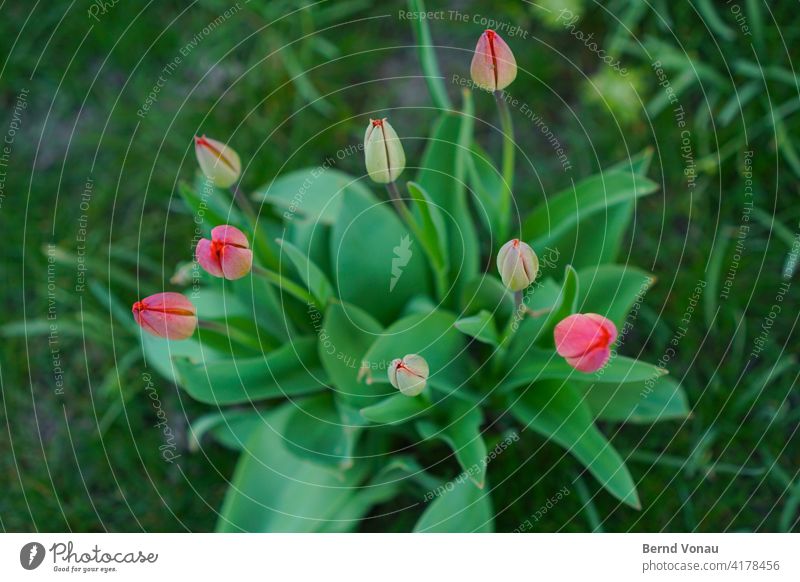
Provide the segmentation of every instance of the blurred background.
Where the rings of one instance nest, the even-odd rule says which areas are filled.
[[[191,180],[196,170],[191,137],[204,133],[231,144],[244,158],[244,187],[254,190],[280,173],[315,164],[362,139],[365,119],[391,108],[393,125],[405,139],[408,160],[418,160],[435,113],[424,82],[405,1],[214,1],[62,1],[0,3],[0,97],[2,104],[0,159],[0,217],[3,235],[0,388],[0,528],[5,531],[204,531],[212,528],[237,454],[212,443],[192,453],[185,433],[189,422],[208,410],[171,386],[160,385],[158,399],[174,430],[181,465],[165,463],[159,450],[163,440],[142,364],[138,338],[119,323],[130,314],[108,305],[108,289],[126,303],[164,288],[190,254],[194,225],[176,192],[178,180]],[[661,184],[660,193],[638,200],[635,221],[625,240],[625,261],[656,274],[658,282],[645,298],[625,344],[646,360],[661,363],[684,383],[694,412],[689,420],[620,428],[613,439],[638,483],[643,511],[621,507],[601,492],[588,507],[583,502],[597,492],[589,481],[537,521],[535,531],[797,531],[800,518],[797,259],[800,252],[800,81],[791,55],[800,40],[796,2],[685,0],[428,1],[431,33],[453,100],[461,101],[453,75],[468,78],[472,48],[483,29],[492,24],[510,45],[521,68],[512,92],[529,107],[515,112],[516,136],[528,158],[517,157],[518,202],[524,209],[542,196],[651,147],[654,154],[649,176]],[[562,486],[556,470],[524,494],[540,475],[517,475],[494,493],[498,531],[511,531]],[[496,483],[540,447],[534,439],[511,448],[488,467]],[[572,459],[549,447],[536,452],[536,467],[574,469]],[[496,112],[489,96],[475,96],[479,115],[492,124]],[[362,175],[361,156],[347,156],[338,167]],[[478,122],[479,140],[499,151],[490,128]],[[364,528],[381,532],[390,526],[370,519]],[[565,152],[570,168],[555,153],[554,138]]]

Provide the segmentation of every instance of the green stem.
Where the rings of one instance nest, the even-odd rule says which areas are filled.
[[[245,215],[249,219],[253,226],[254,231],[254,244],[258,257],[271,267],[275,267],[279,264],[277,258],[270,248],[264,237],[258,235],[256,231],[258,224],[258,216],[252,204],[249,200],[245,193],[240,190],[238,184],[234,184],[231,188],[234,200]]]
[[[255,265],[253,267],[253,273],[264,278],[270,283],[307,304],[312,304],[321,310],[322,308],[308,291],[300,285],[292,281],[269,269]]]
[[[404,220],[408,221],[409,219],[414,220],[410,212],[403,201],[397,188],[396,182],[393,181],[386,184],[386,187],[390,198],[398,213]]]
[[[511,114],[503,91],[495,91],[494,95],[500,119],[500,125],[503,135],[502,158],[502,174],[505,187],[502,194],[500,216],[503,222],[501,226],[501,239],[504,239],[508,231],[508,226],[513,198],[514,174],[514,163],[515,149],[513,125]]]

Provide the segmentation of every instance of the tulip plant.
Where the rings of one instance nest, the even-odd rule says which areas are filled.
[[[167,292],[140,299],[133,306],[133,317],[142,330],[147,363],[214,410],[191,426],[192,449],[211,438],[239,453],[239,461],[219,514],[220,531],[351,531],[371,514],[387,522],[401,510],[415,514],[415,531],[491,531],[494,527],[493,495],[507,485],[506,479],[488,480],[499,443],[531,452],[544,441],[563,448],[598,484],[598,493],[639,509],[635,479],[610,440],[618,423],[647,423],[686,416],[688,407],[680,385],[659,367],[618,354],[653,278],[635,267],[613,264],[637,198],[656,190],[646,176],[650,151],[554,194],[513,186],[515,144],[505,94],[518,72],[511,49],[496,32],[487,29],[478,41],[471,67],[473,89],[462,91],[463,106],[454,110],[431,52],[423,62],[439,117],[420,159],[407,169],[403,140],[385,116],[368,120],[364,140],[365,176],[351,175],[325,165],[279,176],[247,197],[237,186],[242,165],[231,146],[203,136],[194,141],[202,177],[180,191],[205,236],[197,240],[194,265],[174,280],[194,283],[185,293]],[[497,101],[504,142],[499,169],[474,137],[474,102],[488,93]],[[542,500],[520,500],[534,510]],[[531,209],[522,219],[515,209]]]

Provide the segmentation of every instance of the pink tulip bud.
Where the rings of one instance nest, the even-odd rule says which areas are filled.
[[[514,292],[520,291],[526,288],[534,282],[538,273],[539,263],[537,255],[529,245],[517,239],[512,239],[503,245],[498,252],[497,261],[497,267],[504,285]]]
[[[401,359],[396,359],[391,362],[388,372],[390,383],[404,395],[413,397],[419,395],[425,387],[429,374],[429,367],[425,359],[416,354],[410,354]]]
[[[211,240],[201,238],[196,248],[196,258],[199,264],[210,274],[216,277],[220,277],[230,280],[235,280],[244,276],[251,270],[253,254],[249,248],[249,244],[244,234],[238,229],[232,226],[225,225],[215,227],[211,232]]]
[[[132,311],[136,323],[146,331],[154,336],[176,340],[188,339],[193,333],[197,325],[196,309],[190,300],[180,293],[172,292],[165,292],[149,296],[133,304]]]
[[[238,153],[223,143],[205,136],[199,137],[195,136],[195,149],[198,162],[204,175],[219,188],[227,188],[233,185],[238,179],[241,173],[241,163]]]
[[[517,72],[517,65],[511,49],[494,30],[486,30],[481,36],[477,44],[471,65],[471,76],[473,81],[482,88],[492,92],[501,90],[508,86],[515,79]]]
[[[555,325],[554,334],[556,349],[559,355],[565,358],[569,365],[581,372],[593,372],[602,368],[607,362],[610,356],[610,347],[617,338],[617,330],[614,324],[608,319],[600,315],[590,313],[588,314],[572,314]]]

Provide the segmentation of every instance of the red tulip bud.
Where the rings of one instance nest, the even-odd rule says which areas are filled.
[[[606,364],[610,356],[610,347],[617,338],[617,330],[614,324],[608,319],[599,314],[588,314],[574,314],[564,319],[555,326],[554,333],[556,348],[559,355],[565,358],[569,365],[582,372],[593,372],[598,370]]]
[[[486,30],[481,36],[477,44],[471,65],[471,76],[473,81],[482,88],[489,91],[498,91],[503,89],[515,79],[517,72],[517,65],[511,49],[494,30]]]
[[[196,248],[196,258],[199,264],[210,274],[216,277],[222,277],[229,280],[234,280],[243,277],[251,270],[253,254],[249,248],[249,244],[244,234],[238,229],[232,226],[225,225],[215,227],[211,232],[211,240],[201,238]]]
[[[197,325],[196,309],[190,300],[180,293],[172,292],[165,292],[150,296],[133,304],[132,310],[134,318],[137,324],[149,333],[158,337],[176,340],[188,339],[193,333]]]

